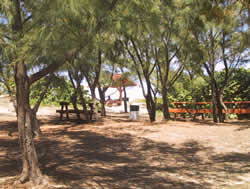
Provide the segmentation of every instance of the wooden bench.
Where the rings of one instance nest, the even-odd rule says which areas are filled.
[[[67,102],[60,102],[61,108],[61,110],[55,110],[57,111],[55,112],[60,114],[60,120],[64,119],[63,118],[63,115],[66,114],[66,119],[69,119],[69,114],[77,114],[80,118],[80,115],[84,115],[85,117],[85,118],[81,117],[82,120],[86,119],[86,117],[86,116],[89,116],[89,120],[92,121],[93,119],[94,112],[93,109],[93,105],[94,104],[90,103],[89,102],[90,110],[87,111],[87,115],[85,115],[85,111],[84,110],[80,110],[68,109],[68,107],[69,103]]]
[[[63,118],[63,114],[66,114],[66,118],[69,119],[69,114],[77,114],[79,115],[84,114],[85,116],[85,112],[82,110],[77,110],[69,109],[67,110],[56,110],[56,113],[60,113],[60,120],[64,119]],[[92,111],[88,110],[87,113],[88,111],[88,116],[91,116],[89,117],[91,121],[92,119],[93,121],[93,117],[94,113]],[[83,117],[82,119],[84,119]]]

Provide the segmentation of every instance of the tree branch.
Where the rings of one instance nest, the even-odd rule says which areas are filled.
[[[77,55],[83,47],[79,47],[81,48],[69,50],[66,54],[64,61],[65,62],[54,62],[42,70],[35,73],[29,77],[29,82],[31,86],[34,82],[35,82],[39,80],[43,77],[49,74],[54,72],[59,68],[64,65],[67,61],[69,61]]]
[[[181,75],[184,69],[184,67],[182,64],[178,69],[177,71],[170,82],[169,83],[169,87],[167,88],[171,88],[176,81]]]
[[[29,81],[30,85],[31,85],[42,78],[43,77],[55,71],[64,64],[60,63],[56,62],[57,63],[53,63],[48,66],[42,70],[38,72],[33,74],[32,76],[31,74]]]
[[[38,100],[33,108],[33,111],[36,113],[38,110],[41,103],[44,98],[45,94],[46,94],[48,89],[53,77],[54,77],[54,73],[53,75],[52,73],[50,77],[48,77],[48,80],[46,84],[45,83],[45,88],[41,94]]]
[[[142,83],[142,78],[138,68],[138,65],[135,57],[131,51],[129,50],[128,43],[126,43],[125,46],[128,52],[134,63],[136,70],[137,74],[139,78],[140,83],[142,87],[142,91],[145,98],[146,94],[143,82]]]
[[[23,24],[23,25],[32,18],[32,15],[28,16],[28,17],[24,19]]]

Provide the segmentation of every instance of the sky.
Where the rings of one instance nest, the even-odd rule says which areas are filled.
[[[245,68],[247,69],[250,68],[250,63],[246,64]]]

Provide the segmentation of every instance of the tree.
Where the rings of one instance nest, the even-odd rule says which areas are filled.
[[[224,119],[222,111],[224,108],[227,113],[227,109],[223,101],[223,95],[225,87],[226,87],[234,69],[245,62],[247,49],[244,42],[244,26],[242,25],[240,12],[241,8],[241,5],[234,2],[225,0],[226,1],[210,1],[212,2],[204,1],[200,2],[197,6],[193,6],[193,8],[198,8],[200,14],[193,19],[194,24],[192,28],[193,37],[197,43],[196,47],[196,53],[198,52],[200,56],[196,61],[200,61],[210,79],[209,80],[212,92],[213,112],[213,118],[214,122],[218,122],[217,114],[219,117],[219,121],[223,123]],[[221,65],[225,70],[223,77],[218,83],[218,79],[216,76],[216,65]]]
[[[143,94],[146,100],[146,104],[149,116],[151,122],[155,121],[156,113],[156,105],[158,88],[153,88],[152,80],[156,79],[152,77],[153,73],[155,70],[156,64],[151,57],[153,56],[153,51],[151,42],[151,38],[146,35],[148,34],[144,34],[143,38],[138,38],[138,36],[137,35],[137,40],[133,39],[135,38],[131,36],[125,42],[125,47],[127,50],[134,64],[134,67],[137,73],[142,89]],[[145,80],[145,85],[143,80],[143,79]]]
[[[160,16],[161,24],[158,32],[159,38],[155,38],[154,49],[154,56],[157,67],[157,71],[159,76],[158,78],[160,82],[160,89],[163,101],[163,111],[164,119],[170,119],[170,115],[168,110],[169,106],[168,97],[168,92],[177,80],[181,75],[184,69],[184,64],[186,57],[185,53],[182,50],[183,42],[188,34],[186,34],[186,30],[184,22],[185,13],[182,9],[184,2],[177,1],[179,2],[169,4],[163,1],[159,9],[161,12]],[[151,35],[158,36],[153,34]]]

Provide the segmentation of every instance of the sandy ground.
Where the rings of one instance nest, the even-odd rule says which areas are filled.
[[[219,189],[223,188],[234,189],[250,189],[250,120],[241,121],[235,120],[222,124],[214,124],[210,121],[200,121],[193,122],[186,120],[170,121],[166,122],[158,120],[154,123],[149,123],[146,117],[141,116],[139,121],[134,122],[129,120],[129,114],[113,113],[96,122],[90,123],[80,122],[74,119],[59,121],[54,108],[46,108],[40,112],[42,136],[36,139],[36,144],[41,170],[43,174],[48,176],[49,184],[41,188],[93,189],[134,189],[161,189],[190,188]],[[14,114],[0,113],[0,188],[31,188],[31,183],[13,186],[13,184],[22,168],[20,152],[18,146],[17,128]]]

